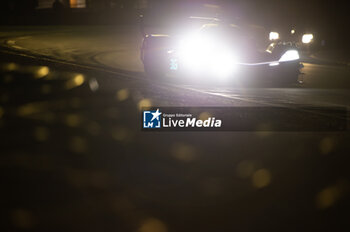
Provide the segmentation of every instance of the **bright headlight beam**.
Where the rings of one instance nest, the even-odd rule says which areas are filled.
[[[302,43],[307,44],[311,42],[312,42],[313,38],[313,34],[304,34],[302,37]]]
[[[220,77],[224,77],[228,76],[234,72],[236,66],[235,64],[237,61],[235,56],[229,52],[226,51],[230,49],[225,48],[222,44],[218,44],[209,37],[201,37],[197,35],[190,35],[181,41],[179,49],[180,53],[180,58],[186,68],[190,71],[195,73],[202,72],[209,72],[216,76]]]
[[[219,77],[226,77],[233,73],[235,71],[236,65],[236,59],[232,54],[221,52],[216,53],[218,54],[214,54],[213,58],[212,56],[212,61],[210,62],[212,67],[211,66],[213,73]]]
[[[279,33],[277,32],[270,32],[269,35],[269,40],[275,40],[279,39]]]
[[[283,54],[279,60],[279,62],[283,62],[297,60],[300,58],[299,55],[298,51],[296,50],[289,50],[287,51]]]

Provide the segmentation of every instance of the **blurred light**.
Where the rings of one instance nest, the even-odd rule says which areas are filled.
[[[293,29],[291,30],[291,34],[295,34],[296,31]]]
[[[265,187],[269,185],[271,181],[271,176],[270,172],[266,169],[260,169],[253,173],[252,180],[253,186],[257,188],[261,188]]]
[[[116,99],[119,101],[126,101],[124,100],[128,99],[129,95],[129,90],[127,89],[122,89],[118,91],[117,91],[116,95]]]
[[[77,87],[83,84],[85,79],[83,75],[82,74],[78,74],[76,75],[71,79],[66,82],[66,87],[67,89],[71,89],[75,87]]]
[[[218,54],[211,57],[215,57],[214,58],[212,62],[212,69],[215,75],[221,77],[226,77],[233,73],[236,67],[235,65],[236,59],[228,53],[224,53],[222,54]]]
[[[138,106],[139,110],[142,110],[144,108],[149,108],[153,105],[152,104],[150,99],[141,99],[143,100],[139,101]]]
[[[279,62],[283,62],[297,60],[299,59],[299,54],[297,50],[289,50],[285,52],[281,57],[279,61]]]
[[[150,218],[142,222],[138,230],[138,232],[166,232],[168,231],[165,224],[161,221],[158,219],[154,218]]]
[[[191,35],[181,42],[180,47],[180,54],[181,60],[188,70],[196,72],[206,71],[210,71],[216,76],[226,76],[232,73],[235,68],[235,64],[237,61],[234,55],[226,51],[230,49],[223,48],[221,44],[216,41],[212,41],[209,37],[203,37],[196,35]]]
[[[278,66],[279,64],[279,62],[273,62],[268,64],[270,65],[268,66]]]
[[[37,78],[42,78],[48,75],[50,71],[48,67],[44,66],[41,67],[36,71],[35,76]]]
[[[80,116],[76,114],[70,114],[65,117],[65,124],[68,126],[72,127],[76,127],[80,125],[82,120]]]
[[[96,79],[94,78],[93,78],[89,80],[89,86],[91,90],[91,91],[95,92],[99,89],[99,85]]]
[[[317,194],[316,199],[316,207],[322,209],[328,208],[332,206],[337,201],[340,196],[340,192],[338,188],[336,186],[332,186],[327,188],[326,188]]]
[[[3,65],[3,69],[6,71],[13,71],[19,68],[19,67],[20,66],[15,63],[8,63]]]
[[[210,116],[211,118],[211,114],[207,112],[202,112],[201,114],[200,112],[199,119],[205,121],[203,120],[207,120]]]
[[[302,37],[302,41],[304,44],[308,44],[308,43],[312,42],[313,38],[313,34],[304,34]]]
[[[279,38],[279,33],[275,32],[270,32],[269,35],[269,40],[278,40]]]
[[[70,0],[69,3],[70,8],[85,8],[86,6],[86,0]]]
[[[210,50],[212,42],[207,39],[199,36],[193,35],[189,36],[185,39],[186,40],[181,41],[180,48],[180,52],[183,63],[193,69],[201,68],[199,66],[204,63],[206,56],[207,56],[206,51]]]

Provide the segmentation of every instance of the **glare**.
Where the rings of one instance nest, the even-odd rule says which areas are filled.
[[[270,32],[269,35],[269,40],[278,40],[279,38],[279,33],[275,32]]]
[[[279,64],[279,62],[273,62],[268,64],[270,65],[268,66],[278,66]]]
[[[79,86],[83,84],[85,80],[84,76],[82,74],[78,74],[73,77],[74,78],[69,79],[66,83],[66,87],[67,89],[71,89]]]
[[[312,42],[313,38],[313,34],[304,34],[302,37],[302,41],[304,44],[308,44],[308,43]]]
[[[41,67],[36,71],[35,76],[37,78],[42,78],[48,75],[50,71],[48,67],[44,66]]]
[[[236,60],[235,57],[228,53],[219,53],[212,57],[214,58],[211,64],[212,64],[212,70],[216,76],[222,77],[226,77],[234,72],[235,68],[235,64]]]
[[[291,34],[295,34],[296,31],[293,29],[291,30]]]
[[[280,59],[279,62],[283,62],[288,61],[298,60],[299,58],[299,54],[297,50],[289,50],[285,52]]]
[[[189,35],[191,36],[187,36],[185,40],[181,41],[180,48],[181,56],[183,61],[185,65],[189,66],[193,69],[200,68],[200,66],[204,64],[206,56],[207,56],[207,51],[211,50],[211,42],[208,38],[204,38],[196,35]]]
[[[190,71],[195,72],[211,72],[213,75],[222,77],[227,76],[233,72],[235,68],[235,63],[237,61],[234,55],[227,51],[231,49],[224,48],[222,44],[218,44],[216,41],[212,41],[211,38],[206,37],[202,37],[195,35],[191,35],[181,42],[180,47],[180,52],[181,60],[186,68]]]

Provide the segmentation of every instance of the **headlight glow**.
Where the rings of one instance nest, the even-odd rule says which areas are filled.
[[[226,52],[219,52],[214,56],[212,57],[211,62],[212,75],[213,74],[216,76],[222,77],[226,77],[233,73],[234,72],[236,67],[235,63],[237,62],[236,58],[231,54]]]
[[[269,35],[269,40],[278,40],[279,38],[279,33],[275,32],[270,32]]]
[[[279,60],[279,62],[283,62],[297,60],[299,59],[299,54],[297,50],[289,50],[287,51],[283,54]]]
[[[212,75],[220,77],[224,77],[230,75],[234,70],[236,65],[235,64],[237,61],[234,55],[227,51],[231,50],[224,46],[211,38],[203,37],[193,35],[187,37],[181,42],[179,47],[181,63],[185,66],[188,71],[196,73],[202,73],[206,74],[210,73]]]
[[[313,38],[313,34],[304,34],[302,37],[302,43],[307,44],[311,42],[312,42]]]

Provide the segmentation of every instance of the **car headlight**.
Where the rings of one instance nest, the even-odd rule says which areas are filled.
[[[307,44],[311,42],[312,42],[313,38],[313,34],[304,34],[302,37],[302,43]]]
[[[179,55],[182,63],[187,70],[195,73],[202,72],[210,73],[216,76],[222,77],[227,76],[233,72],[236,66],[235,64],[237,61],[235,55],[227,51],[231,50],[224,45],[224,44],[209,37],[202,37],[195,35],[191,35],[193,36],[188,36],[180,42],[179,51]]]
[[[209,50],[211,50],[212,40],[211,42],[208,38],[204,38],[197,36],[193,35],[187,37],[182,41],[181,41],[179,50],[183,62],[188,65],[192,66],[192,67],[200,65],[204,62],[205,57],[206,57]]]
[[[283,62],[297,60],[300,58],[299,55],[298,51],[296,50],[289,50],[287,51],[283,54],[279,60],[279,62]]]
[[[279,33],[275,32],[270,32],[269,35],[269,40],[278,40],[279,38]]]

